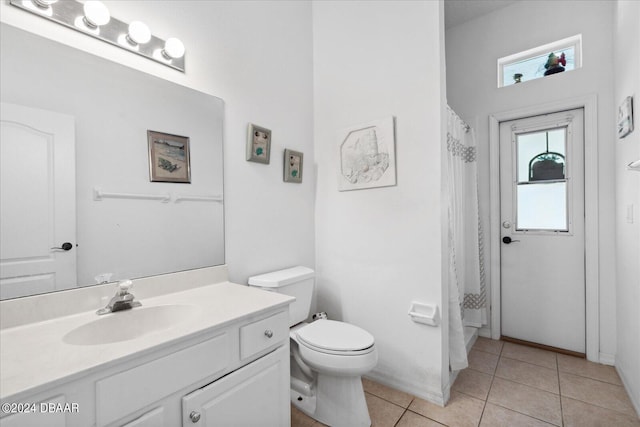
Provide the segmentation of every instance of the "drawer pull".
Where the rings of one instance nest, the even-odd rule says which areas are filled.
[[[267,329],[266,331],[265,329],[264,335],[268,338],[272,338],[274,334],[273,335],[273,331],[269,329]]]
[[[189,417],[192,422],[192,423],[196,423],[200,420],[201,416],[200,412],[192,411],[189,416]]]

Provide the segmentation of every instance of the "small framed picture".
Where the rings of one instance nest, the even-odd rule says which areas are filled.
[[[625,137],[634,130],[633,115],[633,97],[629,96],[625,98],[625,99],[619,107],[618,114],[618,137],[621,138]]]
[[[271,136],[271,130],[255,125],[250,123],[248,129],[248,137],[246,153],[246,160],[260,163],[269,164],[270,160]]]
[[[150,181],[158,182],[191,183],[190,168],[190,154],[189,137],[175,135],[148,130],[147,132],[148,140]]]
[[[302,182],[303,164],[303,153],[287,149],[285,149],[284,154],[284,182],[300,183]]]

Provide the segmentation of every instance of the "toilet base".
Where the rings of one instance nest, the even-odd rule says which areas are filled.
[[[316,395],[309,396],[303,395],[296,390],[292,389],[290,391],[290,399],[292,404],[299,410],[309,416],[315,419],[314,415],[316,408]]]
[[[311,396],[307,396],[293,389],[291,391],[291,402],[302,412],[316,420],[333,427],[371,427],[371,422],[360,376],[341,377],[319,374]]]

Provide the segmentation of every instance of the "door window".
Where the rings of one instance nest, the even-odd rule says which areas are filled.
[[[516,165],[516,231],[523,231],[536,230],[543,231],[568,232],[568,199],[567,194],[568,188],[566,154],[567,127],[560,127],[546,130],[516,134],[515,139],[517,160]]]

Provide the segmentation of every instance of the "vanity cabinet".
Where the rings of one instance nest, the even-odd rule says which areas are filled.
[[[75,403],[79,408],[78,412],[15,414],[2,417],[0,423],[1,427],[26,426],[68,427],[105,426],[146,427],[205,426],[288,426],[290,421],[289,386],[289,335],[287,306],[279,306],[247,315],[233,322],[204,330],[183,339],[170,342],[124,360],[97,367],[89,372],[66,381],[59,381],[53,386],[44,386],[32,393],[12,397],[2,401]]]

